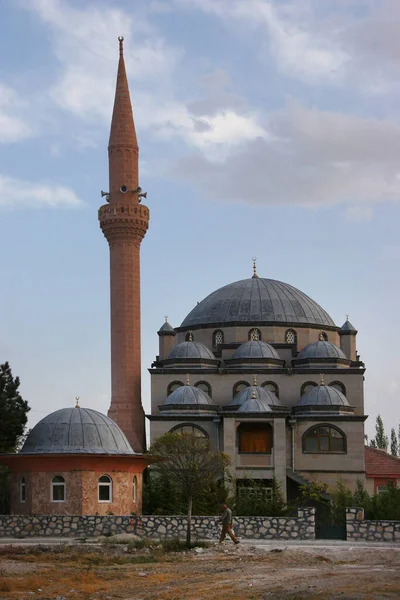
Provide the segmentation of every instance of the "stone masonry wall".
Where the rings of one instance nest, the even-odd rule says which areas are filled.
[[[400,521],[378,520],[373,521],[364,519],[364,512],[363,508],[348,508],[346,511],[346,519],[347,541],[369,541],[392,542],[400,542]]]
[[[185,536],[187,519],[182,516],[72,516],[57,515],[37,516],[0,516],[0,537],[7,538],[42,537],[50,536],[61,537],[94,537],[124,533],[134,533],[141,537],[147,537],[157,539],[167,539]],[[236,535],[243,538],[252,539],[315,539],[315,508],[310,508],[298,509],[298,517],[234,517],[233,525]],[[216,525],[217,517],[207,516],[200,516],[192,518],[192,533],[194,539],[203,540],[217,540],[220,532],[220,527]]]

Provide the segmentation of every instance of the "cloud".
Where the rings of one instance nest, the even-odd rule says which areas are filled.
[[[77,208],[83,206],[83,203],[72,190],[66,187],[36,182],[29,182],[5,176],[0,174],[0,208],[10,209],[27,208]]]
[[[17,142],[31,136],[34,132],[22,116],[19,114],[24,106],[16,91],[9,87],[1,83],[0,84],[0,143],[6,143]]]
[[[349,221],[360,222],[368,222],[372,221],[374,214],[372,208],[367,206],[352,205],[347,208],[345,212],[345,216]]]
[[[218,163],[199,153],[185,157],[175,164],[174,172],[176,176],[193,182],[205,193],[221,200],[265,204],[296,204],[302,206],[319,206],[346,203],[368,205],[369,209],[351,208],[349,214],[353,216],[371,216],[371,204],[384,200],[398,200],[400,196],[400,168],[397,158],[400,153],[400,126],[394,123],[310,108],[291,101],[285,108],[269,114],[265,128],[265,135],[249,141],[236,148],[226,159]]]

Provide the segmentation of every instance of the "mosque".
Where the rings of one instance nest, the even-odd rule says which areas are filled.
[[[207,437],[215,449],[225,452],[231,459],[230,472],[240,494],[252,494],[248,481],[259,480],[268,494],[274,477],[279,481],[284,497],[293,497],[299,485],[312,481],[334,484],[339,477],[352,489],[358,479],[365,480],[363,383],[365,369],[356,350],[357,331],[348,319],[340,328],[316,301],[289,284],[260,277],[255,261],[251,277],[221,287],[196,305],[176,328],[166,322],[158,329],[159,352],[149,370],[151,379],[150,441],[171,430]],[[12,470],[12,513],[17,514],[128,514],[141,511],[142,472],[149,462],[143,454],[146,450],[145,423],[141,392],[140,247],[149,225],[150,212],[142,202],[146,195],[139,186],[139,152],[123,55],[123,38],[119,38],[120,52],[114,105],[109,143],[109,190],[101,193],[107,202],[98,211],[99,222],[110,249],[111,371],[111,403],[108,416],[79,406],[56,411],[39,422],[30,433],[20,453],[0,457]]]

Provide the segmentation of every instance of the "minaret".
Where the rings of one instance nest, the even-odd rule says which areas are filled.
[[[143,452],[146,448],[144,414],[141,399],[141,324],[140,301],[140,244],[148,228],[149,216],[149,209],[140,203],[143,195],[139,186],[138,169],[138,147],[123,54],[123,38],[119,37],[119,61],[113,112],[108,150],[109,162],[109,191],[105,195],[108,203],[99,209],[100,226],[109,244],[110,252],[111,351],[111,381],[112,389],[111,404],[108,414],[122,429],[136,452]]]

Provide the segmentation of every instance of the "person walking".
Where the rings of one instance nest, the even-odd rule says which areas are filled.
[[[240,542],[236,537],[232,529],[232,510],[224,503],[222,506],[223,513],[222,513],[218,523],[222,524],[221,534],[220,536],[219,543],[223,542],[227,533],[229,536],[236,545]]]

